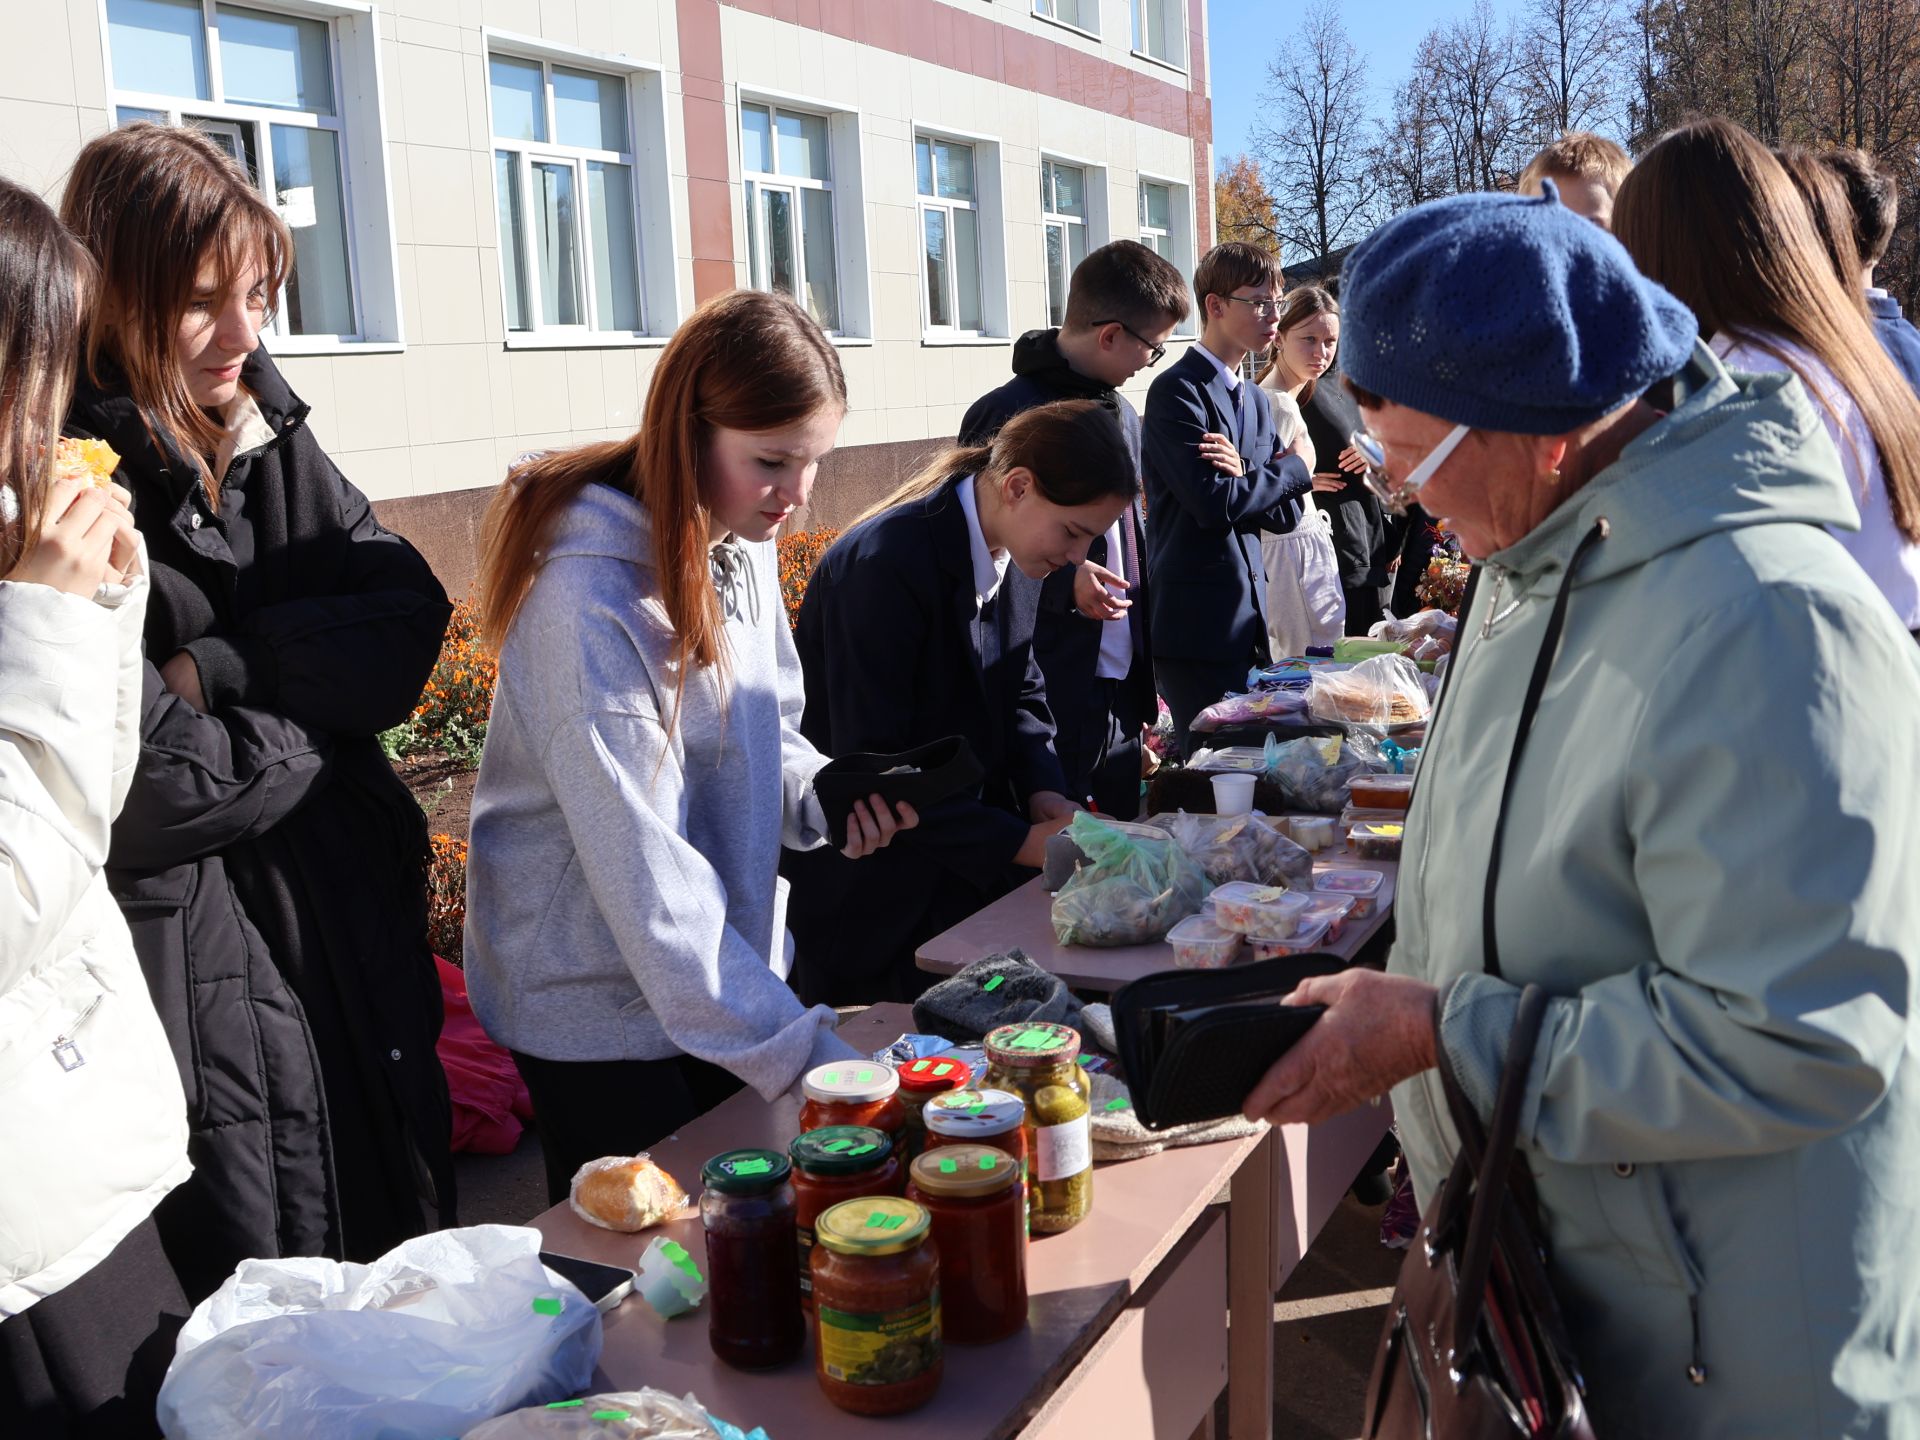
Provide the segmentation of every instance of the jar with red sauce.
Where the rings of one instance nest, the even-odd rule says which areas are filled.
[[[934,1098],[922,1113],[928,1128],[924,1151],[957,1144],[984,1144],[1008,1153],[1020,1168],[1023,1197],[1027,1189],[1029,1159],[1025,1128],[1026,1108],[1019,1096],[1007,1091],[988,1089],[967,1089]]]
[[[710,1345],[720,1360],[743,1369],[762,1369],[783,1364],[798,1353],[806,1332],[794,1278],[797,1264],[795,1192],[790,1181],[790,1158],[773,1150],[743,1149],[717,1155],[702,1167],[701,1213],[706,1235],[709,1292],[708,1307]]]
[[[792,1184],[795,1192],[799,1287],[803,1308],[811,1311],[811,1260],[817,1216],[835,1204],[867,1195],[903,1196],[907,1174],[888,1134],[875,1128],[859,1126],[830,1126],[800,1134],[788,1147],[793,1166]]]
[[[871,1060],[847,1060],[820,1065],[806,1073],[802,1081],[803,1102],[799,1124],[800,1133],[835,1125],[869,1126],[884,1131],[897,1142],[906,1124],[906,1113],[899,1096],[899,1078],[891,1065]]]
[[[812,1267],[816,1377],[827,1400],[851,1413],[874,1416],[899,1414],[925,1404],[938,1390],[943,1368],[939,1256],[930,1239],[931,1217],[922,1205],[898,1197],[870,1197],[837,1204],[818,1217]]]
[[[932,1239],[940,1260],[942,1337],[956,1344],[988,1344],[1021,1330],[1027,1320],[1026,1215],[1018,1165],[1001,1150],[985,1145],[959,1144],[928,1151],[912,1162],[907,1198],[921,1204],[930,1214]]]
[[[909,1164],[925,1147],[924,1109],[929,1102],[939,1095],[966,1088],[971,1084],[973,1071],[965,1061],[948,1055],[917,1059],[897,1070],[906,1121],[901,1148],[903,1163]]]

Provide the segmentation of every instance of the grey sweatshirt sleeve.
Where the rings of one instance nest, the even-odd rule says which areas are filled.
[[[826,843],[830,828],[813,786],[814,775],[829,762],[801,733],[800,727],[805,705],[803,670],[784,614],[778,617],[774,627],[781,737],[781,765],[783,786],[782,845],[793,850],[810,850]]]
[[[789,1089],[808,1067],[853,1053],[833,1032],[838,1018],[829,1007],[805,1008],[755,945],[727,924],[727,888],[705,856],[680,833],[686,802],[683,772],[656,715],[601,711],[576,715],[557,726],[547,747],[546,768],[574,842],[575,854],[595,902],[650,1010],[674,1044],[687,1053],[723,1067],[770,1100]]]

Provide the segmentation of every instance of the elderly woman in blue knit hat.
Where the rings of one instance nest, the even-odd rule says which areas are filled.
[[[1827,527],[1859,523],[1818,410],[1792,376],[1730,374],[1696,338],[1691,313],[1636,271],[1622,247],[1548,196],[1459,196],[1405,212],[1358,247],[1345,267],[1345,370],[1394,486],[1446,521],[1479,567],[1406,827],[1394,949],[1386,974],[1362,970],[1305,982],[1293,998],[1328,1009],[1247,1100],[1247,1113],[1280,1122],[1321,1120],[1389,1091],[1421,1202],[1430,1201],[1457,1146],[1437,1067],[1446,1066],[1485,1122],[1501,1078],[1524,985],[1550,995],[1524,1083],[1518,1143],[1535,1178],[1554,1282],[1583,1367],[1600,1436],[1920,1436],[1920,795],[1920,651]],[[1641,398],[1671,380],[1670,414]]]

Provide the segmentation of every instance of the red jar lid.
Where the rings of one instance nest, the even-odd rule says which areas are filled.
[[[897,1071],[901,1089],[918,1094],[933,1094],[966,1088],[972,1083],[972,1069],[967,1063],[954,1057],[944,1055],[915,1060]]]

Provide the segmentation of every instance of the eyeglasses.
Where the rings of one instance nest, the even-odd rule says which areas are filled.
[[[1149,356],[1145,368],[1154,368],[1166,355],[1166,346],[1146,340],[1123,321],[1115,319],[1094,322],[1094,328],[1098,329],[1110,324],[1117,325],[1130,337],[1147,349]]]
[[[1402,515],[1419,492],[1472,430],[1468,425],[1456,425],[1401,482],[1395,483],[1387,473],[1385,449],[1371,434],[1363,430],[1351,433],[1349,442],[1366,463],[1364,481],[1369,490],[1390,514]]]
[[[1255,299],[1233,295],[1223,295],[1219,298],[1248,305],[1256,317],[1263,319],[1278,315],[1282,304],[1281,300]]]

